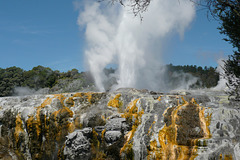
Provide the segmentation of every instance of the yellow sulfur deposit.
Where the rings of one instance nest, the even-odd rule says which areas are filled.
[[[94,93],[90,92],[85,92],[87,93],[77,93],[72,96],[74,97],[78,97],[85,98],[86,97],[89,103],[92,104],[92,94]]]
[[[162,96],[159,96],[157,100],[160,101],[161,101]]]
[[[211,115],[204,117],[204,108],[199,106],[193,98],[191,102],[188,102],[183,99],[183,104],[179,105],[172,110],[170,116],[168,117],[171,122],[169,126],[165,125],[158,133],[158,141],[160,146],[157,145],[157,140],[155,139],[150,142],[150,146],[148,150],[148,159],[161,159],[166,160],[170,159],[175,160],[190,160],[196,158],[197,154],[197,147],[196,143],[197,143],[199,139],[206,139],[211,137],[210,132],[208,126],[210,125]],[[185,122],[180,119],[184,119],[179,116],[183,116],[184,112],[188,113],[193,115],[188,117],[194,117],[195,114],[195,119],[190,119]],[[203,133],[201,134],[196,132],[195,135],[192,135],[188,132],[192,132],[192,126],[199,127]],[[190,122],[194,124],[187,124],[187,121],[192,121],[197,120],[199,121]],[[164,116],[168,112],[170,112],[169,108],[164,112]]]
[[[170,95],[154,93],[130,91],[128,88],[127,92],[120,92],[121,90],[113,92],[101,93],[71,93],[15,98],[13,102],[5,103],[8,98],[4,98],[2,104],[8,104],[4,110],[0,128],[1,132],[0,143],[4,142],[4,146],[0,146],[0,160],[5,151],[14,152],[17,156],[32,159],[52,159],[52,157],[63,159],[135,159],[162,160],[186,160],[201,159],[207,157],[215,159],[222,159],[231,160],[236,157],[235,149],[239,150],[236,145],[239,143],[236,136],[238,123],[237,119],[240,112],[233,108],[219,107],[217,102],[212,103],[211,99],[204,96],[196,95],[203,105],[210,105],[210,108],[200,106],[194,99],[189,98],[195,94],[185,95],[176,94]],[[228,135],[233,135],[236,137],[231,138],[233,142],[223,143]],[[10,106],[14,104],[18,105],[13,110]],[[34,101],[30,100],[34,97]]]
[[[153,126],[156,122],[154,120],[150,127],[148,131],[148,136],[150,134]]]
[[[16,124],[14,135],[16,141],[18,144],[19,138],[19,134],[24,132],[23,128],[22,124],[23,125],[20,114],[19,113],[16,117],[15,125]]]
[[[27,122],[31,122],[35,124],[36,126],[37,137],[38,135],[39,137],[40,131],[41,122],[40,115],[41,109],[45,107],[46,105],[50,105],[52,101],[52,98],[48,98],[50,97],[46,98],[46,99],[41,105],[37,107],[36,116],[36,120],[33,119],[33,117]],[[29,127],[31,124],[28,124]],[[46,123],[46,118],[45,121]]]
[[[66,104],[69,104],[72,108],[74,105],[73,97],[69,97],[66,101]]]
[[[119,100],[119,99],[121,96],[121,94],[118,94],[108,102],[108,106],[115,107],[115,108],[119,108],[121,104]]]
[[[132,142],[131,141],[137,128],[141,123],[141,118],[144,113],[144,111],[139,111],[137,106],[136,105],[138,101],[139,103],[139,99],[136,99],[130,103],[126,109],[126,110],[122,116],[124,119],[125,117],[127,121],[134,121],[133,125],[132,126],[132,130],[128,132],[125,136],[126,141],[123,147],[121,148],[120,153],[121,154],[123,152],[129,152],[127,151],[131,150],[132,146]]]

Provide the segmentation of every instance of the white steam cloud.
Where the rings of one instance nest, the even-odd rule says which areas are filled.
[[[228,80],[224,79],[223,74],[224,76],[224,69],[223,71],[224,64],[224,60],[226,59],[221,58],[216,62],[218,62],[218,66],[216,70],[219,74],[219,80],[217,86],[216,86],[211,89],[216,90],[226,90],[227,88],[227,84],[226,86],[227,81]]]
[[[193,76],[192,74],[181,72],[173,72],[172,78],[175,79],[175,85],[174,83],[170,83],[169,86],[170,89],[179,90],[189,90],[192,85],[196,84],[196,83],[198,80],[198,78]]]
[[[32,89],[28,87],[16,87],[15,86],[13,95],[15,96],[19,96],[34,95],[49,94],[49,88],[42,88],[38,90]]]
[[[164,78],[163,74],[166,70],[162,67],[163,63],[161,58],[162,52],[162,46],[167,37],[177,33],[182,37],[183,37],[185,29],[189,26],[195,15],[195,7],[193,3],[188,0],[152,0],[150,6],[143,16],[144,18],[142,22],[136,17],[132,15],[130,8],[116,5],[107,7],[105,3],[99,3],[91,0],[86,2],[83,10],[81,10],[78,19],[78,23],[80,27],[85,29],[85,35],[88,46],[85,52],[86,60],[90,70],[95,80],[96,85],[101,92],[105,90],[104,82],[107,80],[103,70],[108,64],[116,64],[118,67],[116,74],[114,75],[118,83],[115,88],[125,87],[144,88],[152,90],[162,90],[166,89],[164,82]]]

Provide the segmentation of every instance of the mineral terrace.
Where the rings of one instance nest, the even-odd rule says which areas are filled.
[[[240,160],[240,104],[236,102],[229,102],[226,95],[221,92],[205,91],[178,91],[167,94],[152,92],[146,90],[126,89],[120,89],[116,91],[101,93],[100,92],[72,93],[49,95],[37,95],[18,97],[4,97],[0,98],[0,159],[22,159],[26,160],[37,159],[64,159],[68,160],[89,159],[106,159],[110,160],[121,159],[129,159],[142,160],[152,159],[175,160],[186,160],[190,159],[203,160]]]

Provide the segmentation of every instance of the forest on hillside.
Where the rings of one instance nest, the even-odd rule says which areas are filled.
[[[39,66],[32,68],[32,70],[26,71],[20,68],[15,66],[3,69],[4,68],[0,68],[0,97],[17,95],[38,94],[65,93],[66,92],[89,91],[93,91],[97,89],[94,85],[94,80],[89,72],[80,72],[76,69],[73,69],[66,72],[61,72],[57,70],[53,70],[48,67],[44,67],[39,65]],[[194,89],[199,88],[210,88],[216,86],[218,82],[219,78],[219,73],[216,72],[216,68],[210,67],[204,67],[193,65],[176,66],[169,64],[167,66],[166,75],[172,84],[178,83],[179,79],[184,74],[190,75],[197,78],[197,82],[190,86],[190,87]],[[104,71],[105,74],[108,78],[112,74],[114,74],[115,70],[111,68],[105,68]],[[116,81],[109,78],[109,82],[110,80],[113,86]]]

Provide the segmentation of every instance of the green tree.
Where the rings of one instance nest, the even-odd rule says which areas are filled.
[[[227,85],[229,89],[228,94],[229,94],[229,98],[233,97],[234,100],[240,101],[240,2],[237,0],[218,0],[213,3],[210,4],[212,4],[214,8],[212,12],[213,15],[218,17],[221,22],[221,26],[217,29],[219,29],[221,34],[223,34],[227,36],[228,37],[223,39],[231,44],[232,44],[233,48],[235,48],[234,54],[229,56],[228,60],[224,61],[224,65],[223,67],[224,71],[224,75],[223,76],[227,81]]]
[[[13,66],[15,67],[11,67],[4,69],[0,69],[0,96],[8,96],[12,95],[13,91],[14,88],[22,85],[24,80],[23,76],[24,70],[20,68]]]
[[[51,68],[40,66],[40,65],[36,67],[35,67],[31,70],[25,72],[23,76],[24,76],[25,81],[24,82],[24,86],[29,86],[27,87],[33,88],[37,90],[41,88],[43,88],[47,87],[51,88],[54,84],[55,83],[58,76],[58,72],[55,72],[50,69]]]

